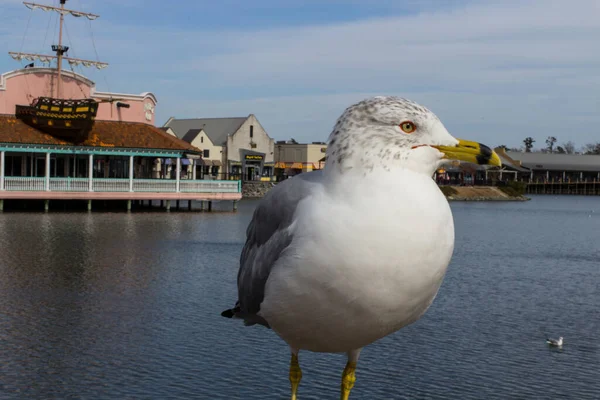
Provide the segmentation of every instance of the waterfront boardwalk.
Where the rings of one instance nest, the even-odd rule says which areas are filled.
[[[592,180],[594,181],[566,182],[531,182],[527,184],[526,194],[559,194],[582,195],[600,195],[600,181]]]
[[[0,210],[4,210],[4,200],[42,200],[46,202],[45,210],[49,210],[49,200],[87,200],[89,210],[93,200],[124,200],[128,201],[127,209],[131,209],[131,201],[166,201],[168,209],[171,200],[198,201],[208,201],[208,209],[212,209],[211,202],[217,200],[233,201],[233,207],[236,208],[236,204],[242,197],[240,180],[180,180],[158,179],[68,178],[36,177],[4,177],[0,182]]]

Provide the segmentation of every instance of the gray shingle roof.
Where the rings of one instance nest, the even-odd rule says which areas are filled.
[[[532,153],[507,151],[508,156],[515,160],[521,161],[522,166],[535,170],[568,171],[582,172],[587,171],[600,172],[600,155],[580,155],[572,154],[540,153]]]
[[[202,130],[203,129],[189,129],[182,138],[182,140],[183,140],[189,143],[193,143],[192,142],[198,135]]]
[[[242,124],[246,121],[248,117],[234,117],[232,118],[206,118],[184,119],[179,119],[171,118],[165,125],[165,127],[170,127],[178,137],[190,142],[185,138],[191,130],[197,130],[195,138],[200,130],[203,130],[213,143],[215,145],[226,145],[227,137],[237,131]]]

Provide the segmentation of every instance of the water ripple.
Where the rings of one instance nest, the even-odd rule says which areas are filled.
[[[42,214],[0,214],[0,399],[289,399],[288,349],[275,333],[261,327],[247,327],[218,315],[235,300],[237,264],[247,225],[256,202],[240,202],[239,213]],[[352,399],[597,399],[600,392],[600,299],[598,295],[600,244],[591,238],[597,233],[597,219],[588,217],[591,209],[598,213],[597,198],[563,197],[536,197],[528,203],[452,203],[458,240],[454,257],[438,297],[422,320],[362,350]],[[337,398],[345,356],[302,352],[300,360],[304,375],[300,388],[301,399]],[[550,350],[544,342],[544,334],[566,337],[563,350]]]

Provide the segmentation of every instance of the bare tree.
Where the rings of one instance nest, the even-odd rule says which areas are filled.
[[[600,142],[596,142],[598,143],[589,143],[584,146],[583,145],[582,151],[585,155],[586,154],[600,155]]]
[[[526,137],[523,142],[525,145],[525,152],[531,152],[532,147],[533,149],[533,143],[536,141],[531,137]]]
[[[576,151],[576,147],[574,142],[570,141],[567,142],[562,144],[562,148],[563,148],[565,153],[568,154],[574,154]]]
[[[557,140],[556,137],[550,136],[546,139],[547,148],[549,153],[551,153],[553,152],[554,144],[555,144]]]

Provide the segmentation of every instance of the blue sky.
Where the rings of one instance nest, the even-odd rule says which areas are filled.
[[[65,36],[73,57],[96,59],[91,33],[100,59],[111,64],[107,70],[77,69],[97,83],[98,90],[132,93],[151,91],[158,97],[157,124],[161,125],[170,117],[212,117],[256,115],[271,136],[278,140],[292,138],[302,141],[325,140],[336,118],[348,105],[370,95],[389,94],[412,98],[433,110],[455,136],[494,145],[522,146],[523,137],[534,136],[538,147],[552,134],[560,143],[571,140],[579,145],[600,140],[600,45],[600,2],[593,0],[461,0],[303,0],[206,1],[110,0],[69,0],[67,7],[101,14],[95,22],[68,17]],[[19,0],[0,0],[0,64],[0,71],[14,70],[19,65],[5,53],[11,51],[47,52],[56,28],[56,14],[28,10]],[[46,0],[44,4],[56,4],[59,0]]]

